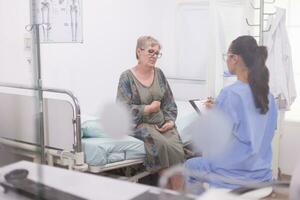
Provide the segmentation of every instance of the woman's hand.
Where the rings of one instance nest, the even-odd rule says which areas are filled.
[[[160,107],[161,103],[160,101],[153,101],[150,105],[146,105],[144,109],[144,112],[149,113],[155,113],[160,111]]]
[[[208,97],[206,101],[205,100],[204,105],[207,107],[205,108],[211,109],[214,105],[214,99],[212,97]]]
[[[155,127],[160,133],[163,133],[173,128],[174,126],[174,122],[172,121],[167,121],[160,129],[156,124]]]

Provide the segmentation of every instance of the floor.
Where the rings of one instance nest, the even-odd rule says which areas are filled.
[[[274,191],[269,197],[265,198],[265,200],[288,200],[289,198],[288,193],[288,191],[289,193],[288,188],[275,188]],[[289,181],[291,180],[291,176],[287,175],[281,174],[279,178],[279,180],[284,181]]]
[[[264,200],[288,200],[288,188],[275,188],[271,195],[267,196],[269,197],[264,198]],[[147,176],[141,179],[140,179],[139,183],[144,184],[150,185],[153,186],[158,186],[158,181],[159,177],[158,174],[154,174]],[[279,179],[280,180],[284,181],[288,181],[292,178],[290,176],[286,175],[281,175]]]

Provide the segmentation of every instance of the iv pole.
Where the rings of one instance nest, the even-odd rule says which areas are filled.
[[[48,24],[39,24],[35,12],[34,12],[37,7],[38,0],[31,0],[30,3],[30,18],[31,24],[28,25],[24,28],[28,31],[32,31],[33,33],[33,52],[34,64],[36,72],[35,74],[36,78],[35,86],[37,87],[38,95],[38,106],[37,104],[38,112],[38,119],[37,123],[38,127],[37,129],[39,134],[40,152],[40,154],[41,164],[45,164],[45,147],[44,126],[44,117],[43,96],[43,88],[41,70],[40,46],[40,35],[39,30],[40,26],[46,26],[46,28],[49,28]]]

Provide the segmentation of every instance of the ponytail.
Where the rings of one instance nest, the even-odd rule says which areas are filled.
[[[251,36],[241,36],[232,42],[230,49],[231,49],[232,53],[239,55],[243,58],[245,64],[249,71],[248,76],[248,80],[253,96],[256,108],[258,108],[261,114],[267,113],[269,109],[268,105],[269,103],[268,97],[269,91],[269,73],[268,69],[265,64],[268,55],[266,46],[258,46],[256,40]]]
[[[255,59],[252,67],[250,68],[248,76],[248,81],[251,88],[253,94],[256,107],[260,109],[260,113],[263,114],[267,113],[269,108],[268,107],[269,102],[268,98],[269,88],[268,82],[269,84],[269,73],[268,69],[265,64],[267,56],[267,51],[266,47],[262,46],[258,46],[256,49],[255,54]]]

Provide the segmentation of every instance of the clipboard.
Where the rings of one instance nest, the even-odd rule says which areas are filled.
[[[195,102],[197,101],[201,101],[201,99],[193,99],[189,100],[189,102],[196,112],[200,115],[202,114],[199,108],[196,104]]]

